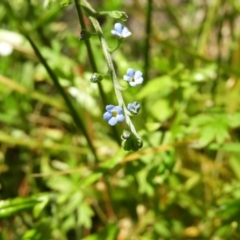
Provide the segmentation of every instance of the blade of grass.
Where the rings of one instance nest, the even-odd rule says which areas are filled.
[[[148,80],[149,67],[150,51],[150,40],[151,28],[152,10],[152,0],[148,0],[147,13],[145,32],[145,38],[144,55],[144,79],[145,79],[144,83],[145,85]]]
[[[92,67],[93,72],[99,73],[98,72],[97,66],[96,64],[92,49],[90,41],[87,39],[83,42],[85,42],[87,50],[89,57],[90,63]],[[74,0],[77,12],[80,25],[82,29],[86,30],[86,26],[83,18],[83,14],[82,13],[81,8],[77,0]],[[97,83],[98,85],[100,95],[104,106],[106,106],[109,104],[108,102],[102,86],[101,83]],[[118,132],[116,126],[112,126],[114,127],[111,127],[114,137],[114,138],[120,146],[121,144],[121,143]]]
[[[88,153],[88,148],[79,147],[75,147],[70,145],[55,143],[51,143],[47,142],[45,143],[42,141],[35,140],[31,138],[17,138],[0,131],[0,142],[10,145],[15,145],[22,146],[27,148],[39,150],[44,149],[48,149],[46,150],[53,151],[62,152],[62,151],[67,152],[71,152],[80,153],[78,154]]]
[[[197,50],[200,55],[204,53],[208,38],[211,31],[211,28],[214,23],[215,19],[216,19],[217,11],[221,3],[221,0],[215,0],[210,7],[207,14],[206,21],[204,21],[203,31],[202,32],[200,36],[197,48],[199,50]]]
[[[61,110],[66,110],[65,106],[63,105],[61,101],[53,99],[43,94],[33,90],[30,90],[26,88],[20,84],[15,81],[4,76],[0,74],[0,84],[2,84],[8,88],[22,94],[25,94],[26,96],[39,101],[43,103],[47,104]]]
[[[87,131],[82,120],[79,116],[77,112],[69,98],[67,94],[62,87],[59,82],[58,78],[50,67],[45,59],[42,55],[39,49],[23,26],[19,25],[20,22],[21,24],[21,20],[16,17],[8,1],[3,1],[3,2],[8,12],[17,25],[16,25],[22,34],[26,37],[33,49],[36,55],[39,59],[48,73],[51,79],[64,100],[77,127],[83,134],[89,146],[91,151],[95,158],[95,161],[98,162],[99,160],[95,149]]]
[[[98,157],[96,153],[96,151],[94,147],[87,131],[82,120],[79,116],[76,110],[73,105],[68,96],[60,84],[58,79],[57,77],[46,61],[44,57],[42,55],[37,46],[27,33],[22,28],[22,32],[28,40],[34,50],[35,53],[38,57],[40,61],[43,65],[48,73],[54,84],[63,98],[67,106],[76,125],[81,131],[86,139],[89,146],[95,158],[96,162],[98,162]]]

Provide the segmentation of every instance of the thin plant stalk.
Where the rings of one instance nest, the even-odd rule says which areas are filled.
[[[36,54],[48,73],[54,84],[57,88],[64,100],[67,106],[76,125],[82,132],[87,141],[88,144],[95,158],[96,162],[98,162],[98,157],[96,153],[96,151],[94,147],[87,131],[82,120],[79,116],[76,110],[73,105],[68,96],[60,84],[58,78],[50,67],[47,62],[42,55],[37,46],[27,33],[24,31],[22,31],[25,36],[28,40],[34,50],[35,54]]]
[[[145,78],[144,84],[148,80],[149,70],[150,61],[149,63],[150,55],[150,42],[151,28],[152,10],[152,0],[148,0],[147,12],[146,25],[145,34],[146,38],[145,39],[144,56],[144,80]]]
[[[93,72],[97,73],[98,71],[95,59],[93,53],[90,41],[87,39],[83,42],[85,42],[89,58],[90,62]],[[80,25],[82,29],[86,29],[86,27],[81,9],[80,4],[79,6],[78,0],[74,0],[77,12]],[[99,81],[98,86],[99,92],[104,106],[106,106],[108,103],[105,94],[103,90],[102,84]],[[118,132],[117,133],[117,129],[115,126],[111,128],[115,139],[120,146],[121,144]]]

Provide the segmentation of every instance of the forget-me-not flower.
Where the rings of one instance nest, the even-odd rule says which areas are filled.
[[[136,101],[133,103],[129,103],[127,107],[128,110],[133,113],[136,114],[138,113],[141,107],[141,105],[137,102]]]
[[[116,36],[120,38],[124,38],[128,37],[132,34],[128,29],[128,28],[124,26],[120,23],[115,23],[114,28],[114,30],[111,30],[111,33]]]
[[[143,81],[142,72],[138,70],[138,71],[135,72],[132,68],[128,68],[127,73],[128,74],[124,75],[123,79],[129,83],[131,85],[129,86],[135,87],[137,85],[142,84]]]
[[[122,108],[120,106],[108,105],[107,104],[106,109],[107,111],[105,112],[103,116],[104,120],[108,121],[109,125],[113,126],[118,122],[123,122],[125,119],[125,117],[124,117]]]

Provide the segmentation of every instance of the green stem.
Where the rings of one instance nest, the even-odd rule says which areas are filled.
[[[152,0],[148,0],[147,12],[146,27],[145,31],[146,37],[145,41],[144,54],[144,63],[145,61],[144,68],[144,80],[145,78],[144,85],[148,79],[149,71],[148,72],[149,67],[150,51],[150,42],[151,26],[152,8]]]
[[[87,49],[87,50],[89,57],[93,72],[98,72],[96,63],[94,57],[91,45],[89,40],[87,39],[86,38],[85,42]],[[75,2],[75,4],[78,15],[79,22],[82,28],[82,29],[86,29],[86,26],[83,17],[83,13],[82,15],[81,9],[78,3],[78,0],[74,0]],[[107,105],[107,103],[103,89],[101,83],[98,83],[98,86],[101,97],[104,105]]]
[[[28,40],[34,50],[35,53],[38,57],[48,73],[55,85],[65,101],[65,102],[68,107],[72,117],[76,125],[82,132],[87,141],[88,144],[96,160],[96,162],[98,162],[98,158],[96,152],[96,151],[88,134],[84,125],[84,124],[78,114],[68,96],[60,84],[58,78],[47,63],[46,61],[40,52],[37,46],[36,45],[27,33],[23,30],[23,33]]]
[[[118,102],[119,106],[123,107],[124,114],[125,116],[126,122],[130,129],[133,134],[140,138],[136,131],[134,126],[129,116],[129,112],[126,107],[125,105],[121,91],[122,88],[121,87],[119,84],[115,69],[111,55],[108,50],[109,50],[109,48],[105,39],[103,35],[103,33],[99,23],[96,18],[92,17],[90,17],[90,19],[95,29],[99,36],[100,41],[102,46],[103,52],[106,59],[113,82],[114,89]]]
[[[87,38],[85,41],[85,42],[87,49],[89,57],[93,72],[98,72],[97,70],[97,66],[95,61],[93,53],[90,42]],[[78,0],[74,0],[75,2],[75,4],[78,16],[79,22],[83,30],[84,29],[85,31],[86,27],[85,22],[84,23],[83,15],[81,11],[81,9],[79,5]]]
[[[93,72],[99,73],[98,72],[97,66],[96,64],[92,49],[90,42],[87,38],[84,42],[85,42],[86,46]],[[82,28],[82,29],[86,29],[86,26],[84,21],[82,12],[80,6],[78,2],[78,0],[74,0],[76,8],[78,15],[79,22]],[[103,88],[100,82],[99,81],[98,86],[100,95],[104,106],[108,105],[107,100],[104,93]],[[118,143],[120,146],[121,144],[121,143],[118,132],[117,131],[116,127],[113,127],[112,129],[114,137]]]
[[[95,158],[96,162],[99,162],[98,155],[97,157],[96,151],[82,121],[69,98],[60,84],[58,79],[57,77],[45,60],[38,48],[36,44],[32,40],[25,29],[19,25],[20,20],[15,16],[11,7],[8,1],[3,1],[3,2],[8,12],[12,17],[13,20],[14,18],[14,22],[18,23],[18,27],[20,31],[28,40],[34,50],[35,53],[47,71],[50,77],[65,101],[66,104],[77,127],[81,130],[83,134],[86,139],[89,146]]]
[[[203,31],[200,37],[198,45],[198,52],[200,55],[204,53],[205,48],[210,32],[210,31],[215,19],[216,19],[215,17],[217,13],[218,7],[220,6],[221,0],[214,0],[214,1],[210,7],[210,9],[208,11],[206,19],[204,22]]]

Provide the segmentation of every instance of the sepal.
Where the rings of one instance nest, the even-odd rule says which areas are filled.
[[[91,76],[90,81],[93,83],[99,83],[101,80],[102,82],[102,80],[104,76],[103,75],[98,73],[95,73]]]
[[[89,32],[87,30],[83,29],[80,33],[79,41],[80,40],[81,41],[85,41],[89,39],[93,36],[96,36],[98,34]]]
[[[123,141],[122,142],[122,146],[125,151],[131,151],[129,150],[135,151],[139,150],[141,147],[142,149],[143,143],[140,137],[138,136],[137,136],[131,132],[126,130],[125,129],[121,137]]]

